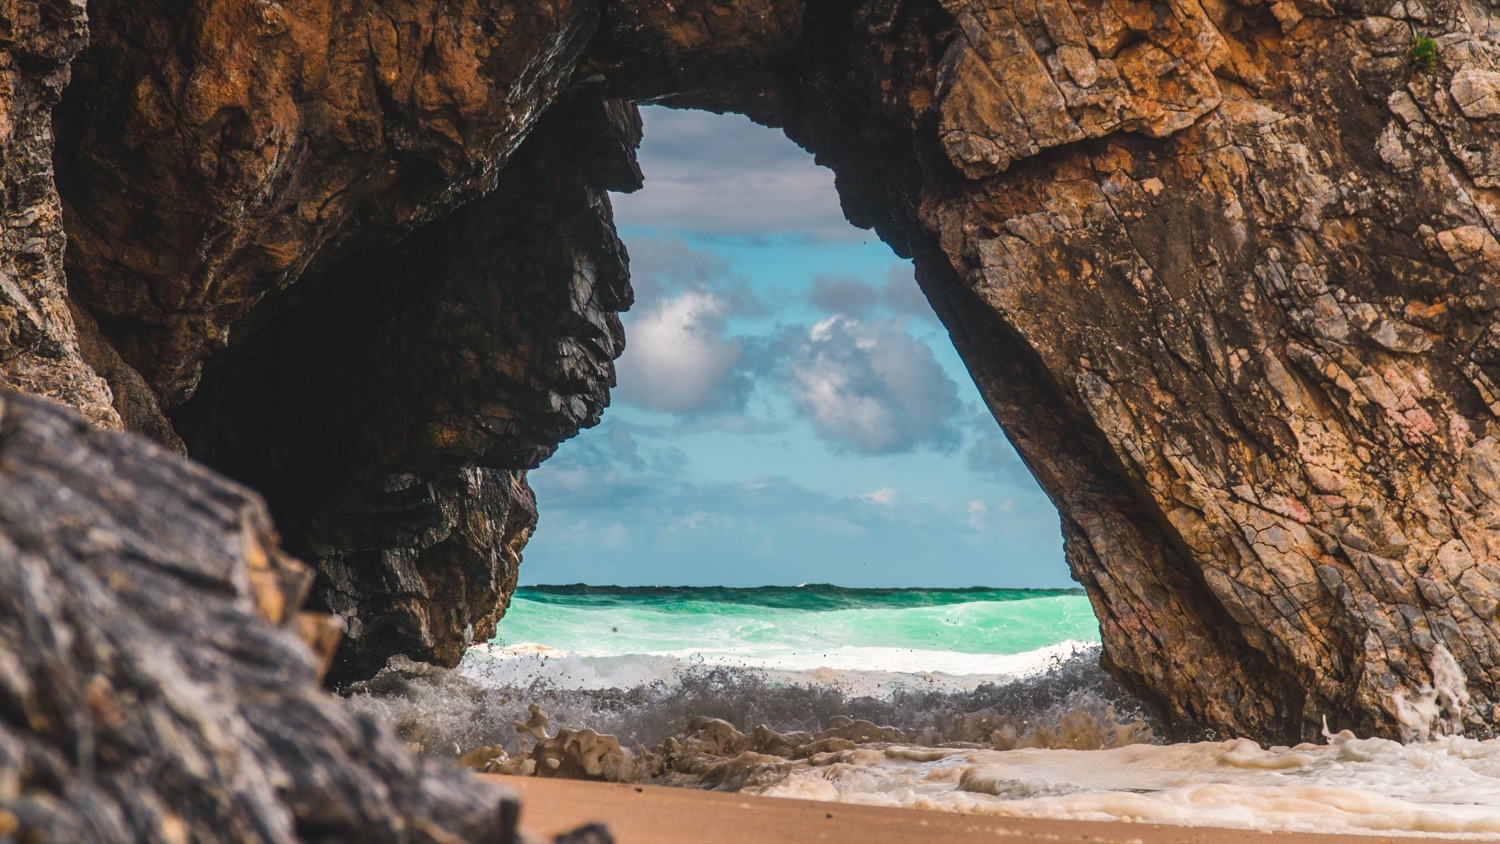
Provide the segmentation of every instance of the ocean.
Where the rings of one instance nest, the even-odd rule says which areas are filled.
[[[935,589],[857,589],[823,585],[745,589],[573,586],[520,588],[493,641],[473,647],[457,670],[436,669],[397,658],[381,675],[348,691],[349,706],[387,721],[421,750],[496,772],[591,777],[854,803],[1060,819],[1127,820],[1268,830],[1426,834],[1440,837],[1493,838],[1500,830],[1500,741],[1441,734],[1408,744],[1330,732],[1322,743],[1269,749],[1248,741],[1164,735],[1139,702],[1098,667],[1098,626],[1082,590]]]
[[[574,687],[606,688],[668,679],[689,666],[728,666],[757,669],[786,682],[832,682],[854,692],[885,682],[957,688],[1023,673],[1057,655],[1099,641],[1098,626],[1082,590],[1038,591],[990,589],[937,590],[844,588],[827,585],[744,589],[563,586],[519,589],[494,642],[474,655],[474,670],[537,672]],[[526,650],[541,643],[554,652]]]

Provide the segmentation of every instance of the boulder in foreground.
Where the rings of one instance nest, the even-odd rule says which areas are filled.
[[[311,578],[306,567],[280,552],[263,503],[249,491],[139,438],[91,428],[81,417],[34,397],[0,393],[0,836],[46,841],[269,842],[314,841],[410,842],[514,841],[517,803],[508,793],[439,762],[419,760],[383,727],[350,713],[318,687],[321,663],[298,632],[319,630],[317,618],[298,611]]]

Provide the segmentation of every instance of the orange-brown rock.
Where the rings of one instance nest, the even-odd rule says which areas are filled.
[[[273,293],[355,251],[380,246],[492,189],[508,157],[566,81],[597,20],[596,6],[585,0],[367,0],[281,4],[256,0],[97,0],[89,7],[91,38],[57,118],[59,178],[69,217],[69,283],[120,355],[170,407],[192,394],[203,359],[232,342],[234,324]]]
[[[1452,650],[1477,692],[1469,723],[1487,725],[1500,683],[1500,582],[1494,322],[1497,218],[1491,74],[1500,52],[1488,35],[1492,14],[1447,1],[1375,9],[1353,4],[959,0],[806,8],[782,53],[758,61],[782,69],[756,118],[777,125],[836,169],[846,212],[916,258],[919,279],[1004,428],[1061,511],[1068,558],[1102,620],[1106,665],[1181,723],[1276,739],[1311,737],[1325,714],[1334,725],[1387,734],[1399,731],[1395,698],[1430,681],[1428,665],[1439,644]],[[714,98],[680,81],[707,74],[652,46],[644,16],[671,33],[685,13],[647,3],[600,25],[617,93],[734,108],[745,92]],[[1436,35],[1438,65],[1428,73],[1406,55],[1414,33]]]
[[[62,211],[53,180],[51,113],[70,77],[69,63],[88,38],[83,6],[63,0],[29,1],[0,6],[0,382],[76,406],[97,424],[118,428],[121,424],[109,385],[85,362],[63,275],[64,233]]]
[[[919,280],[1004,428],[1060,509],[1069,562],[1101,617],[1107,665],[1179,723],[1271,739],[1308,737],[1326,714],[1333,726],[1396,733],[1398,694],[1422,686],[1442,644],[1473,684],[1472,722],[1488,721],[1500,689],[1500,430],[1500,337],[1494,331],[1500,219],[1500,58],[1494,10],[1453,0],[1242,0],[850,0],[646,0],[636,3],[393,0],[285,5],[248,0],[97,2],[91,42],[57,113],[59,184],[67,207],[69,289],[84,356],[107,380],[127,425],[171,439],[266,490],[295,547],[320,566],[319,599],[351,620],[350,673],[367,672],[387,650],[447,661],[500,607],[530,520],[519,475],[603,409],[621,339],[613,312],[630,301],[602,190],[633,183],[631,100],[741,111],[786,133],[835,169],[846,214],[916,261]],[[41,250],[50,262],[26,302],[59,296],[55,224]],[[493,506],[479,520],[452,496],[471,482]],[[32,386],[88,407],[95,393],[34,380]],[[1415,34],[1436,39],[1431,69],[1407,56]]]

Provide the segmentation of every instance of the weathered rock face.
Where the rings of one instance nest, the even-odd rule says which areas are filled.
[[[604,186],[631,189],[640,183],[631,155],[640,134],[635,110],[583,93],[553,107],[504,172],[494,193],[406,238],[401,246],[347,260],[313,283],[314,292],[206,376],[199,394],[175,415],[195,454],[267,493],[277,504],[289,546],[321,570],[314,600],[345,618],[350,632],[333,679],[370,676],[395,653],[454,666],[470,643],[490,639],[516,582],[520,553],[537,519],[524,471],[551,454],[557,443],[599,420],[624,339],[617,311],[632,301],[623,247],[615,236]]]
[[[1047,0],[646,2],[623,4],[399,0],[282,7],[239,0],[195,0],[190,9],[96,0],[90,46],[58,112],[59,179],[68,212],[70,287],[82,354],[108,381],[125,424],[198,453],[266,491],[295,548],[318,562],[320,602],[351,620],[350,677],[395,651],[447,662],[494,620],[532,517],[521,473],[603,408],[621,338],[613,313],[630,299],[602,190],[633,184],[631,99],[740,111],[785,131],[835,169],[847,214],[917,261],[919,279],[1003,426],[1061,510],[1069,560],[1101,616],[1107,665],[1178,721],[1279,740],[1306,737],[1325,713],[1336,726],[1395,733],[1397,693],[1428,681],[1429,658],[1442,643],[1468,673],[1483,718],[1500,694],[1500,505],[1497,304],[1500,60],[1492,9],[1450,0],[1375,6],[1356,0]],[[58,301],[53,222],[48,263],[17,301]],[[1414,32],[1436,37],[1436,67],[1417,69],[1406,56]],[[58,73],[67,50],[23,72]],[[101,402],[74,388],[53,391],[79,405]]]
[[[28,392],[46,395],[76,406],[98,424],[120,427],[109,386],[83,359],[61,267],[65,240],[61,208],[53,182],[51,112],[69,79],[69,63],[88,37],[83,2],[49,0],[9,4],[0,11],[0,378]]]
[[[0,396],[0,666],[0,837],[45,841],[275,842],[360,840],[390,842],[513,841],[517,806],[504,792],[440,762],[420,761],[386,729],[352,714],[318,688],[319,661],[296,634],[300,626],[317,630],[316,620],[298,610],[312,573],[278,549],[264,506],[252,493],[136,437],[94,429],[77,415],[35,398],[5,393]]]
[[[49,180],[45,187],[52,228],[39,278],[51,286],[25,300],[62,306],[59,337],[76,348],[68,359],[104,393],[96,399],[67,388],[61,375],[24,379],[20,365],[7,367],[19,387],[52,392],[85,409],[113,399],[125,426],[180,449],[187,448],[164,414],[193,394],[210,352],[236,346],[216,367],[222,386],[177,413],[195,453],[265,490],[274,499],[290,544],[321,569],[315,601],[346,616],[351,636],[334,677],[372,672],[395,652],[451,664],[474,637],[489,637],[514,585],[519,555],[536,517],[523,472],[601,412],[622,342],[614,310],[629,304],[629,284],[602,191],[639,184],[631,155],[640,128],[631,107],[584,94],[570,98],[531,146],[558,150],[504,167],[567,81],[598,17],[594,3],[477,1],[469,4],[333,3],[291,7],[239,2],[181,4],[93,3],[91,45],[75,65],[76,80],[58,111],[60,181],[69,219],[68,282],[79,325],[68,321],[59,261],[63,239]],[[82,9],[74,9],[74,40],[55,47],[57,74],[83,41]],[[45,125],[28,134],[41,175],[51,174]],[[484,193],[492,198],[450,219],[448,213]],[[436,218],[396,254],[391,243]],[[44,119],[61,84],[34,108]]]
[[[1441,643],[1455,654],[1478,692],[1472,718],[1487,721],[1500,685],[1495,404],[1493,333],[1497,261],[1493,81],[1500,48],[1491,38],[1494,12],[1445,2],[1381,9],[1314,3],[1224,5],[1174,2],[967,2],[808,7],[787,55],[759,61],[789,67],[759,118],[781,126],[837,169],[847,211],[917,258],[920,279],[1000,420],[1062,511],[1069,563],[1092,597],[1103,627],[1107,665],[1179,720],[1262,737],[1308,737],[1324,713],[1337,725],[1396,733],[1396,694],[1427,682],[1430,657]],[[644,30],[682,41],[684,14],[647,4],[603,25],[620,93],[716,104],[684,81],[707,72],[693,67],[660,68],[685,54],[637,37]],[[1414,30],[1437,36],[1438,66],[1425,73],[1406,57]],[[751,28],[741,42],[781,43]]]
[[[1279,8],[1178,12],[1175,18],[1206,19],[1221,43],[1202,60],[1218,77],[1202,96],[1213,109],[1163,143],[1123,137],[1043,157],[949,199],[924,202],[923,222],[976,299],[1008,326],[1005,333],[970,316],[974,344],[1008,332],[1030,351],[1032,380],[1047,378],[1051,402],[1068,414],[1067,434],[1044,430],[1016,439],[1059,503],[1073,569],[1095,599],[1113,669],[1188,719],[1237,732],[1290,739],[1314,735],[1319,715],[1366,732],[1396,733],[1394,693],[1426,683],[1433,650],[1446,644],[1474,684],[1479,719],[1487,721],[1500,686],[1495,466],[1493,359],[1488,351],[1495,301],[1494,201],[1475,141],[1481,129],[1456,111],[1450,79],[1500,58],[1485,13],[1435,4],[1413,13],[1440,37],[1440,69],[1413,73],[1405,55],[1414,22],[1284,3]],[[986,391],[1006,422],[1028,425],[1003,375]]]
[[[359,248],[382,247],[420,222],[433,219],[490,190],[507,158],[566,80],[597,19],[596,5],[585,0],[396,0],[287,4],[216,0],[95,0],[89,9],[92,36],[57,118],[59,179],[70,217],[69,283],[120,355],[170,407],[191,393],[204,357],[230,342],[230,327],[267,295]]]

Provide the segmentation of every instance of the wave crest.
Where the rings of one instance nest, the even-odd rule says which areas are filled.
[[[396,657],[377,677],[346,689],[348,706],[389,723],[403,738],[426,753],[456,757],[478,747],[502,748],[511,757],[528,753],[513,724],[527,721],[529,705],[537,705],[561,731],[589,731],[616,736],[622,747],[667,748],[670,742],[702,749],[705,729],[734,730],[725,747],[782,757],[772,746],[794,753],[833,739],[862,743],[847,736],[851,728],[875,741],[930,747],[954,743],[987,747],[1104,748],[1147,739],[1154,733],[1141,705],[1098,666],[1098,646],[1078,646],[1052,654],[1029,675],[1012,681],[948,686],[920,682],[871,684],[860,672],[822,672],[804,682],[787,682],[763,670],[742,667],[679,665],[666,677],[647,672],[648,680],[622,686],[578,688],[576,676],[562,675],[563,683],[543,676],[501,672],[487,675],[471,660],[462,670],[446,670]],[[686,774],[666,762],[659,770]]]

